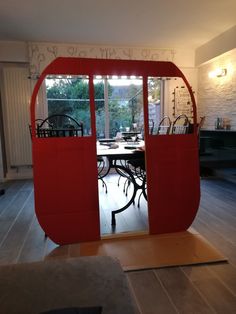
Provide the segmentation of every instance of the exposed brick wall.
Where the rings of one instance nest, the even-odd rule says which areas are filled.
[[[217,117],[229,119],[230,121],[231,129],[236,130],[236,49],[235,49],[211,61],[204,65],[199,68],[198,79],[198,97],[197,95],[198,103],[198,117],[203,116],[207,116],[203,127],[206,129],[215,129],[215,122]],[[227,74],[225,77],[221,77],[209,78],[209,73],[219,67],[227,69]]]

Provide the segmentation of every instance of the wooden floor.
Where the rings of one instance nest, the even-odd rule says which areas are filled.
[[[101,232],[102,235],[123,233],[132,232],[137,232],[144,231],[148,232],[148,222],[147,203],[142,195],[140,197],[140,205],[138,208],[138,200],[141,189],[137,192],[135,204],[131,205],[128,209],[116,215],[116,226],[111,227],[111,210],[115,210],[122,207],[127,204],[130,199],[132,195],[133,190],[131,186],[127,188],[126,180],[118,175],[113,174],[113,175],[106,176],[107,191],[102,185],[102,181],[99,181],[99,200],[100,210]]]
[[[225,314],[236,313],[236,184],[216,179],[201,179],[201,202],[198,214],[192,226],[228,258],[228,263],[210,264],[198,266],[175,267],[140,271],[127,272],[127,277],[138,308],[137,313],[147,314],[184,313],[221,313]],[[31,180],[10,181],[5,184],[6,192],[0,199],[0,264],[5,264],[37,261],[52,258],[65,258],[69,256],[69,246],[58,247],[49,239],[44,237],[44,233],[41,229],[34,214],[34,207],[33,184]],[[103,234],[124,232],[138,230],[148,230],[146,202],[142,200],[140,209],[135,205],[117,216],[117,224],[116,229],[112,229],[110,223],[110,208],[117,206],[117,202],[122,200],[124,192],[115,192],[122,188],[117,189],[117,177],[112,176],[107,179],[108,187],[108,194],[100,184],[100,203],[101,229]]]

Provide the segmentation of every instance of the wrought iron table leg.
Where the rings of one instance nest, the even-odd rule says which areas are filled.
[[[116,226],[116,222],[115,215],[123,211],[129,207],[134,201],[137,191],[137,190],[141,188],[137,183],[131,171],[125,167],[124,166],[116,165],[116,164],[112,166],[117,172],[125,177],[132,183],[134,187],[133,194],[129,201],[126,205],[119,209],[115,210],[112,211],[112,217],[111,222],[112,226]]]

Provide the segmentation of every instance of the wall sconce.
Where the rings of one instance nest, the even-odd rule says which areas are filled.
[[[221,77],[226,76],[227,72],[227,69],[225,68],[217,68],[216,70],[209,72],[209,77],[212,78],[217,77]]]

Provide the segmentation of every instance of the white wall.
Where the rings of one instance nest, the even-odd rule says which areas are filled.
[[[125,47],[89,45],[49,43],[35,42],[31,42],[29,45],[29,57],[31,68],[31,74],[40,74],[47,65],[53,60],[58,57],[72,57],[91,58],[114,59],[139,60],[169,61],[174,62],[179,67],[194,67],[195,57],[194,50],[185,50],[168,48],[168,49],[137,47]]]
[[[0,62],[21,62],[26,63],[29,61],[28,56],[28,47],[26,43],[24,42],[14,42],[4,41],[0,41]]]
[[[196,97],[198,100],[198,116],[207,116],[203,127],[207,129],[215,129],[215,121],[217,117],[225,118],[230,120],[231,129],[236,129],[236,48],[236,25],[197,49],[195,55],[195,65],[199,67],[198,74],[198,89]],[[209,78],[209,73],[219,67],[227,69],[227,76],[219,78],[220,77]]]
[[[218,57],[199,67],[198,84],[198,91],[197,95],[198,101],[198,112],[199,116],[207,116],[204,124],[204,128],[209,129],[215,129],[215,121],[217,117],[225,118],[230,120],[231,129],[236,130],[236,49],[235,49],[222,55]],[[227,69],[227,75],[224,77],[218,77],[210,78],[208,73],[220,67]]]
[[[196,49],[195,60],[195,65],[198,66],[212,59],[236,48],[236,24],[235,26],[231,28],[225,32],[214,38],[213,39],[202,46]]]

